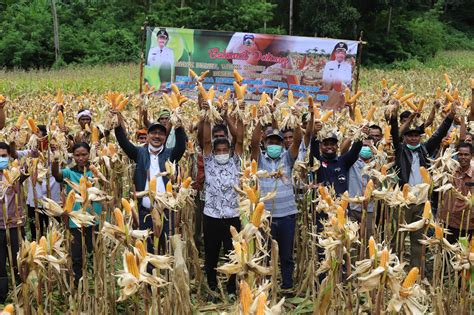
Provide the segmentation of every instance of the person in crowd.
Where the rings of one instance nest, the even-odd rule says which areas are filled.
[[[147,133],[147,144],[143,146],[136,146],[128,140],[124,127],[124,120],[121,114],[117,112],[119,124],[115,129],[115,135],[120,146],[129,158],[136,163],[136,166],[133,180],[135,192],[147,191],[150,180],[155,176],[157,180],[156,190],[161,193],[166,191],[166,185],[170,179],[166,176],[158,176],[156,175],[165,170],[165,165],[166,161],[175,162],[179,161],[185,152],[187,139],[183,126],[175,126],[176,136],[176,145],[171,149],[165,146],[168,131],[166,127],[159,123],[153,123],[148,126]],[[153,230],[153,221],[150,215],[153,204],[148,197],[139,198],[139,227],[143,230],[148,229]],[[161,236],[160,244],[164,244],[164,240],[165,234],[169,235],[170,224],[168,220],[171,219],[171,225],[174,225],[170,211],[165,211],[165,218],[163,224],[163,232]],[[149,253],[154,251],[152,239],[150,236],[147,243]]]
[[[348,191],[349,197],[363,196],[368,182],[370,180],[369,175],[365,174],[364,168],[368,168],[375,167],[373,160],[373,149],[374,141],[369,135],[369,138],[365,139],[359,153],[359,157],[349,170],[348,179]],[[359,231],[365,240],[373,234],[373,228],[374,202],[365,202],[362,204],[351,203],[349,206],[349,217],[360,224],[362,222],[363,214],[363,210],[366,210],[364,224],[364,230]]]
[[[222,125],[216,125],[212,130],[209,122],[201,118],[203,126],[203,156],[205,176],[205,200],[203,214],[203,223],[205,258],[205,269],[210,290],[217,291],[217,278],[216,269],[222,245],[225,253],[229,253],[233,248],[230,227],[232,226],[240,231],[240,214],[238,208],[238,197],[234,186],[239,184],[240,168],[240,161],[243,151],[243,143],[244,127],[241,120],[236,121],[238,133],[235,139],[235,149],[232,153],[231,144],[227,136],[227,128]],[[227,285],[228,294],[235,294],[236,288],[235,276],[229,278]],[[203,104],[205,109],[208,104]]]
[[[56,181],[62,183],[66,178],[73,183],[79,184],[82,177],[86,177],[88,180],[93,177],[93,172],[89,169],[90,161],[90,147],[87,143],[81,142],[77,142],[72,149],[73,157],[75,164],[73,167],[60,169],[60,161],[57,155],[54,158],[52,166],[52,174]],[[79,227],[71,220],[69,220],[69,229],[73,237],[71,248],[71,253],[75,284],[78,284],[83,275],[83,265],[84,263],[82,255],[82,237],[84,232],[85,243],[87,252],[90,253],[93,251],[93,234],[99,223],[98,221],[95,222],[95,226]],[[85,209],[90,213],[100,216],[102,212],[102,205],[97,202],[92,202],[92,208]],[[73,211],[82,211],[83,205],[77,201],[73,206]],[[73,188],[68,184],[66,184],[66,194],[68,194]]]
[[[370,126],[369,127],[369,136],[373,141],[374,146],[378,146],[379,142],[383,139],[383,132],[381,127],[375,124],[374,124]]]
[[[293,143],[286,152],[283,148],[284,140],[282,133],[277,129],[271,128],[267,128],[265,136],[265,154],[260,150],[261,132],[261,127],[258,123],[252,135],[251,146],[251,159],[257,161],[258,169],[266,171],[273,175],[268,178],[260,178],[260,185],[261,194],[264,195],[275,190],[277,196],[273,199],[265,202],[265,209],[271,213],[271,232],[272,238],[278,242],[282,277],[281,289],[290,291],[293,287],[293,272],[294,268],[293,251],[295,229],[297,209],[292,178],[292,172],[294,164],[298,156],[300,146],[302,139],[302,134],[301,127],[297,126],[293,132]]]
[[[454,175],[452,179],[452,183],[456,191],[451,190],[445,193],[443,197],[444,205],[440,212],[440,218],[445,222],[450,233],[446,237],[451,244],[456,243],[460,236],[467,235],[470,239],[474,233],[474,207],[470,206],[466,199],[470,195],[474,194],[474,169],[471,164],[472,154],[472,145],[464,142],[458,145],[457,150],[457,159],[459,163],[459,167]]]
[[[451,110],[438,128],[426,142],[421,142],[421,136],[423,132],[420,128],[412,128],[405,131],[403,135],[403,143],[400,134],[396,114],[398,106],[390,118],[391,133],[395,156],[395,165],[398,172],[399,182],[399,186],[402,187],[407,183],[412,187],[423,182],[420,172],[420,167],[429,168],[429,157],[433,155],[440,145],[442,140],[446,135],[454,119],[456,106],[452,106]],[[410,232],[410,263],[412,267],[421,267],[421,252],[422,246],[417,240],[422,239],[423,231],[419,230],[414,232]],[[418,220],[422,216],[424,205],[422,204],[418,205],[414,204],[404,209],[405,220],[408,224]],[[399,237],[400,244],[394,244],[394,248],[401,249],[401,244],[403,244],[403,237]],[[395,243],[396,237],[393,240]]]
[[[5,197],[0,200],[0,205],[1,209],[5,209],[5,213],[0,216],[0,304],[4,303],[8,295],[9,281],[7,270],[7,258],[15,273],[16,285],[20,282],[17,265],[17,254],[20,248],[21,240],[25,235],[24,227],[25,223],[21,185],[26,177],[22,176],[11,185],[13,186],[7,187]],[[4,172],[9,166],[9,162],[11,158],[11,148],[6,142],[0,142],[0,182],[4,180]]]
[[[140,129],[136,131],[136,140],[138,144],[146,144],[147,140],[147,129]]]

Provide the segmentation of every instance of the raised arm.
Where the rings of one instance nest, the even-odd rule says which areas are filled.
[[[262,130],[260,123],[258,122],[255,127],[253,131],[251,142],[251,159],[257,161],[259,157],[260,153],[260,146],[261,134]]]
[[[232,140],[234,144],[236,143],[237,133],[237,123],[236,119],[235,119],[229,115],[228,114],[227,105],[226,101],[223,105],[224,109],[223,110],[223,116],[224,120],[226,123],[230,133],[232,137]]]
[[[115,135],[120,146],[122,148],[129,158],[135,161],[137,160],[138,156],[139,149],[135,145],[130,142],[123,127],[122,126],[123,122],[123,118],[120,113],[118,113],[119,121],[119,126],[118,126],[114,129],[115,131]]]
[[[187,139],[185,131],[183,127],[179,126],[178,128],[175,128],[176,145],[175,146],[172,150],[171,154],[170,159],[172,162],[180,160],[184,154],[186,147]]]
[[[471,95],[470,112],[468,121],[470,121],[474,120],[474,85],[473,87],[471,82]]]
[[[389,123],[391,128],[390,134],[391,132],[392,142],[395,151],[399,149],[401,144],[399,131],[398,120],[397,116],[398,110],[394,111],[389,119]]]
[[[59,159],[55,157],[52,163],[52,175],[55,179],[57,182],[61,182],[63,178],[63,175],[60,169],[60,164]]]
[[[431,110],[429,115],[424,124],[425,129],[426,128],[432,125],[437,111],[440,108],[441,104],[439,101],[435,101],[435,102]]]
[[[4,101],[0,103],[0,130],[4,128],[5,126],[6,119],[4,107],[5,107],[6,101]]]
[[[429,154],[432,155],[436,149],[440,146],[442,140],[446,135],[449,130],[454,119],[454,118],[456,111],[456,106],[452,106],[450,111],[447,117],[446,117],[438,128],[429,139],[425,142],[425,146]]]
[[[298,157],[299,149],[302,139],[302,132],[301,127],[300,125],[296,125],[298,126],[294,129],[293,138],[293,142],[289,149],[291,156],[295,161]]]
[[[321,159],[319,147],[319,142],[316,137],[316,136],[322,128],[322,124],[319,120],[314,123],[314,136],[312,137],[310,149],[310,165],[313,166],[313,158],[315,158],[319,160]]]
[[[141,111],[141,116],[143,125],[147,128],[149,127],[151,123],[150,122],[148,119],[148,112],[146,108],[142,108]]]
[[[340,147],[340,154],[342,155],[348,152],[351,147],[352,142],[351,139],[347,138],[343,138],[342,143]]]
[[[236,120],[236,126],[235,145],[235,154],[239,156],[243,156],[243,145],[245,132],[244,125],[242,119],[238,118]]]
[[[342,159],[345,166],[347,170],[349,168],[359,159],[359,154],[363,144],[362,141],[357,141],[352,144],[352,146],[349,151],[345,154],[341,156],[341,161]]]
[[[201,117],[201,119],[200,123],[202,126],[202,144],[203,154],[204,156],[208,156],[211,154],[212,150],[212,140],[211,127],[210,122]]]
[[[311,139],[313,134],[314,122],[314,108],[311,106],[308,107],[308,108],[310,115],[309,119],[307,122],[304,138],[304,144],[306,148],[308,148],[310,144]]]

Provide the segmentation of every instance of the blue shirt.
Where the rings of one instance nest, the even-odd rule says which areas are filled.
[[[279,158],[275,159],[270,158],[266,153],[260,153],[258,161],[258,169],[266,171],[269,173],[276,173],[281,167],[283,176],[270,178],[261,178],[259,182],[260,186],[261,196],[265,196],[268,192],[276,191],[276,197],[266,202],[265,203],[265,209],[271,213],[272,217],[283,217],[297,213],[292,177],[292,172],[295,161],[291,156],[290,151],[284,151]]]
[[[349,171],[348,188],[349,197],[363,196],[368,182],[370,178],[367,174],[363,174],[363,168],[367,165],[373,166],[373,164],[364,162],[362,159],[358,159],[350,169]],[[349,209],[357,211],[362,211],[362,207],[361,204],[351,203]],[[369,202],[367,212],[373,212],[374,206],[374,202]]]
[[[66,178],[70,180],[71,182],[79,184],[81,178],[85,175],[81,172],[79,172],[72,169],[67,168],[62,170],[63,179]],[[102,212],[102,208],[101,204],[97,202],[93,202],[92,204],[95,214],[100,215]],[[73,207],[73,211],[78,211],[82,209],[82,205],[80,202],[76,202]],[[77,228],[77,226],[70,218],[69,222],[70,228]],[[68,194],[73,188],[66,184],[66,193]],[[93,177],[92,173],[89,169],[86,173],[86,177]],[[88,212],[92,214],[91,209],[87,209]],[[96,225],[100,223],[97,220]]]

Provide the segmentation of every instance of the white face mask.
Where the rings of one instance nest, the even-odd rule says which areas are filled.
[[[229,154],[218,154],[220,155],[215,155],[215,158],[217,163],[222,165],[228,163],[230,156]]]

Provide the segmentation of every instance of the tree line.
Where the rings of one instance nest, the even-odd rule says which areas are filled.
[[[88,64],[134,62],[139,60],[143,33],[141,27],[146,19],[150,25],[228,31],[238,31],[354,39],[358,39],[361,33],[367,44],[364,49],[363,60],[364,64],[386,64],[399,60],[416,59],[422,62],[435,55],[437,51],[445,49],[474,49],[474,0],[246,0],[205,0],[201,1],[179,0],[41,0],[0,0],[0,68],[19,68],[24,69],[58,67],[69,64]]]

